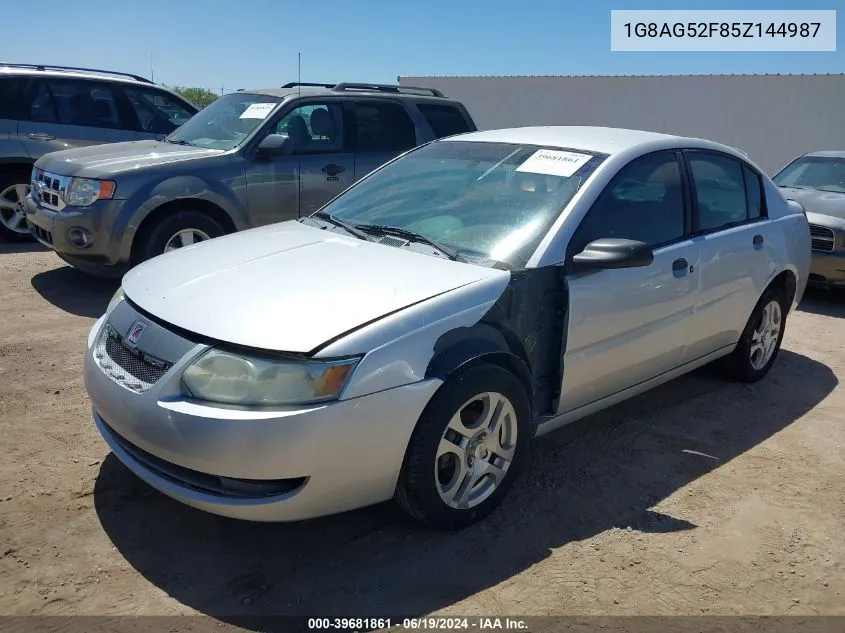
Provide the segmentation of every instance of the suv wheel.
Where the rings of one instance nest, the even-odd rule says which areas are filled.
[[[506,495],[521,468],[528,462],[532,427],[530,403],[521,383],[513,374],[495,365],[484,364],[461,370],[449,378],[433,397],[422,414],[409,443],[395,493],[395,501],[410,515],[425,524],[440,529],[458,529],[480,520],[493,511]]]
[[[187,210],[173,213],[157,223],[139,237],[137,264],[165,253],[200,242],[224,235],[226,231],[217,221],[207,214],[199,211]]]
[[[21,182],[21,176],[16,174],[2,174],[0,178],[0,235],[7,241],[12,241],[16,242],[33,239],[23,213],[23,207],[24,201],[30,190],[30,184]]]

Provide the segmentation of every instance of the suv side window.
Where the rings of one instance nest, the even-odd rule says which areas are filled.
[[[750,218],[759,217],[762,210],[760,199],[755,201],[746,189],[743,164],[732,157],[714,152],[696,152],[690,151],[687,155],[695,191],[698,215],[698,229],[702,231],[712,231],[746,221]],[[760,180],[756,179],[758,199],[760,194]],[[749,214],[749,203],[758,207]]]
[[[441,138],[471,131],[470,127],[461,111],[454,106],[425,103],[419,103],[416,105],[432,129],[436,138]]]
[[[193,116],[193,112],[187,108],[185,104],[165,92],[147,88],[124,85],[122,89],[132,107],[139,124],[139,131],[156,134],[168,134],[184,123]]]
[[[344,151],[343,111],[340,102],[330,102],[326,103],[311,103],[295,108],[283,116],[276,126],[275,133],[288,135],[293,148],[293,154],[314,154],[337,153]]]
[[[362,101],[353,103],[353,117],[355,124],[356,151],[365,152],[383,152],[404,151],[417,146],[415,127],[404,107],[398,103],[386,101]]]
[[[47,88],[52,95],[58,122],[63,124],[118,129],[123,129],[117,109],[114,92],[110,84],[102,82],[75,79],[71,80],[50,78],[47,82]],[[38,93],[40,98],[42,93],[40,86]]]
[[[685,236],[685,209],[681,170],[676,153],[672,151],[660,151],[635,159],[622,168],[601,193],[585,216],[572,239],[571,256],[581,251],[586,245],[595,240],[605,238],[616,238],[642,241],[652,246],[658,246],[678,240]]]
[[[59,122],[55,107],[52,95],[46,82],[44,81],[36,81],[34,97],[29,109],[28,117],[32,122],[51,123]]]
[[[18,106],[22,97],[21,90],[23,82],[20,78],[12,76],[0,77],[0,119],[16,119],[18,115]]]

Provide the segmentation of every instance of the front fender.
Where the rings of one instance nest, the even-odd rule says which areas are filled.
[[[227,180],[214,178],[212,173],[207,175],[194,174],[173,176],[162,180],[152,180],[143,184],[131,193],[113,227],[112,238],[120,243],[120,256],[122,260],[128,261],[135,235],[146,218],[162,205],[178,201],[200,200],[215,205],[227,214],[238,231],[248,228],[247,209],[235,190],[245,188],[245,181],[243,177]]]

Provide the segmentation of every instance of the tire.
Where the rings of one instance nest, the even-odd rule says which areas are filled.
[[[178,248],[181,241],[176,236],[182,232],[193,232],[193,243],[210,239],[224,235],[226,231],[222,225],[206,213],[194,210],[185,210],[168,214],[142,233],[139,237],[134,264],[138,264],[164,253],[170,243]]]
[[[779,287],[770,287],[764,293],[754,309],[735,349],[724,361],[723,368],[732,379],[747,383],[754,383],[765,377],[774,363],[780,349],[785,330],[789,302],[783,289]],[[773,345],[767,359],[762,362],[765,357],[765,344],[761,352],[758,343],[764,317],[768,318],[772,316],[776,317],[778,329],[776,334],[772,332],[773,320],[768,329],[768,337],[763,337]],[[773,315],[772,311],[780,313]]]
[[[494,365],[484,364],[457,371],[441,386],[423,412],[409,442],[393,498],[403,510],[425,525],[439,529],[459,529],[481,520],[492,512],[507,494],[519,472],[529,460],[532,429],[530,402],[522,384],[511,372]],[[476,450],[466,450],[453,443],[456,439],[452,425],[461,427],[466,442],[467,436],[483,440]],[[499,419],[499,434],[489,433],[491,418],[487,415],[492,401],[503,405]],[[452,448],[438,457],[441,446]],[[509,464],[502,460],[503,454],[511,457]],[[481,435],[486,425],[488,434],[485,440]],[[491,486],[497,473],[499,480],[496,486]]]
[[[22,242],[35,240],[34,239],[23,216],[22,209],[18,204],[22,204],[21,193],[24,198],[28,195],[30,188],[27,175],[13,171],[0,173],[0,237],[7,242]]]

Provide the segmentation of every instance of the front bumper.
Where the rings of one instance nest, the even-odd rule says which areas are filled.
[[[385,501],[392,497],[408,442],[419,416],[442,381],[428,380],[360,397],[326,404],[270,410],[231,408],[188,400],[179,393],[180,371],[206,347],[189,343],[179,349],[182,356],[150,389],[138,394],[109,376],[93,357],[99,335],[94,332],[84,365],[85,384],[93,405],[95,424],[117,458],[141,479],[163,493],[183,503],[219,515],[255,521],[293,521],[337,513]],[[168,340],[168,350],[179,346]]]
[[[126,264],[120,260],[120,239],[114,235],[116,221],[125,202],[124,200],[101,200],[84,209],[65,208],[61,211],[54,211],[41,205],[30,196],[25,200],[24,211],[27,222],[35,238],[70,263],[80,262],[81,267],[101,268]],[[70,234],[73,230],[86,232],[91,238],[90,244],[84,247],[74,245],[70,239]]]
[[[839,249],[837,251],[831,252],[826,252],[812,251],[809,285],[824,287],[845,287],[845,250]]]

